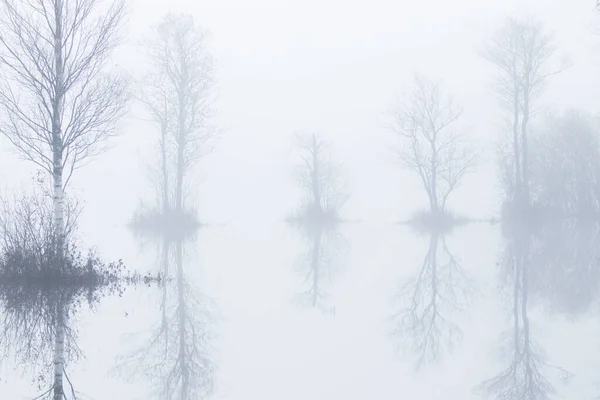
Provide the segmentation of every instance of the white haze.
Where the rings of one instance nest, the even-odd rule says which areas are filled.
[[[501,239],[499,229],[470,227],[450,241],[455,253],[481,284],[482,300],[464,318],[466,348],[422,374],[414,374],[410,365],[398,356],[388,323],[396,284],[416,270],[428,242],[392,225],[428,203],[415,178],[394,164],[392,149],[399,141],[388,128],[385,114],[415,71],[443,81],[444,87],[465,109],[461,123],[484,160],[449,200],[451,211],[475,217],[495,217],[500,208],[493,150],[500,135],[501,113],[491,88],[493,69],[476,54],[486,37],[511,13],[534,13],[554,34],[559,54],[567,54],[573,66],[550,80],[543,101],[548,110],[571,107],[596,113],[600,105],[600,17],[593,12],[594,0],[422,0],[321,1],[231,0],[130,0],[127,41],[114,55],[114,62],[135,76],[145,69],[138,43],[167,12],[188,12],[211,34],[210,50],[217,60],[215,123],[224,130],[214,152],[200,162],[198,184],[194,192],[199,218],[214,226],[201,233],[191,266],[199,266],[198,289],[215,299],[221,318],[216,324],[216,398],[229,400],[264,399],[440,399],[478,399],[471,387],[495,372],[488,359],[503,315],[489,312],[501,308],[493,294],[497,285],[490,272],[497,261]],[[295,158],[292,137],[296,131],[319,131],[331,142],[334,156],[343,165],[351,196],[342,216],[364,223],[343,228],[351,248],[340,259],[344,266],[340,279],[329,285],[337,311],[334,318],[295,309],[290,301],[302,280],[292,269],[302,245],[279,223],[298,204],[299,196],[292,175]],[[80,221],[81,240],[109,259],[123,258],[128,266],[145,271],[155,267],[155,253],[142,251],[124,226],[141,200],[154,200],[145,165],[155,159],[156,128],[140,119],[145,115],[136,105],[122,122],[122,135],[112,142],[112,148],[76,172],[68,191],[84,200],[85,210]],[[127,347],[122,341],[126,331],[145,330],[156,313],[152,292],[135,291],[120,299],[105,300],[97,313],[84,316],[79,343],[88,357],[73,375],[80,389],[100,400],[144,398],[144,385],[129,384],[107,374],[115,356]],[[586,346],[598,346],[593,337],[595,328],[581,322],[575,329],[559,318],[543,339],[555,357],[578,376],[565,398],[590,399],[593,373],[587,370],[595,353],[587,355]],[[15,156],[4,137],[0,141],[3,192],[28,185],[35,169]],[[562,345],[576,332],[585,344],[564,351]],[[27,380],[11,387],[19,393],[32,393]]]

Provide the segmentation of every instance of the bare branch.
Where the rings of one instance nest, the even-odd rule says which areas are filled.
[[[339,212],[348,199],[349,196],[342,178],[341,166],[333,161],[330,152],[330,144],[317,133],[308,134],[296,133],[294,139],[299,150],[299,156],[301,163],[296,167],[295,176],[298,185],[304,192],[305,197],[298,217],[305,218],[315,218],[320,219],[326,217],[337,219]]]
[[[508,109],[511,115],[512,144],[513,172],[504,175],[511,175],[514,181],[508,185],[514,189],[514,193],[508,193],[512,198],[521,201],[530,202],[528,126],[531,118],[534,114],[536,101],[543,92],[547,78],[560,72],[568,65],[564,63],[559,67],[551,67],[550,63],[556,50],[551,37],[545,30],[542,24],[534,18],[526,16],[524,17],[509,17],[505,22],[486,43],[480,52],[481,56],[495,66],[498,72],[495,79],[495,89],[499,98]]]
[[[109,74],[106,67],[109,55],[119,42],[119,30],[125,14],[124,0],[114,0],[105,12],[100,11],[104,0],[40,0],[30,1],[0,0],[0,25],[4,28],[0,33],[0,71],[4,75],[0,82],[0,131],[13,145],[21,156],[53,175],[56,228],[63,231],[63,204],[64,190],[74,170],[82,166],[93,156],[101,152],[103,142],[116,133],[116,123],[126,110],[128,94],[125,78]],[[66,168],[67,180],[63,175]]]
[[[220,131],[208,122],[213,115],[212,106],[213,102],[212,89],[214,85],[214,61],[208,50],[208,34],[196,24],[191,16],[168,14],[160,24],[155,27],[152,36],[143,43],[149,60],[150,69],[147,75],[141,80],[138,98],[145,107],[151,119],[161,132],[159,144],[161,163],[160,186],[163,191],[162,200],[165,208],[175,208],[182,211],[184,206],[184,191],[186,177],[199,160],[212,151]]]
[[[451,127],[461,115],[461,111],[450,97],[445,96],[439,83],[432,81],[420,76],[415,75],[410,93],[407,100],[399,102],[390,114],[394,123],[391,128],[404,140],[403,147],[399,150],[398,155],[405,167],[413,171],[419,178],[428,196],[432,212],[444,211],[447,199],[450,194],[458,185],[464,176],[475,164],[474,152],[466,146],[459,135],[451,131]]]

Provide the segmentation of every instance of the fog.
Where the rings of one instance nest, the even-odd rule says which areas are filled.
[[[592,399],[600,396],[599,296],[600,292],[600,119],[600,14],[594,1],[398,1],[344,2],[336,0],[294,2],[222,0],[126,0],[120,41],[107,55],[101,73],[118,73],[128,97],[121,108],[114,80],[115,135],[101,143],[102,150],[80,161],[65,187],[72,155],[65,140],[65,177],[58,186],[50,136],[104,132],[65,122],[57,129],[48,115],[32,133],[46,145],[47,170],[22,156],[14,142],[28,123],[15,112],[17,102],[36,101],[11,69],[10,18],[0,17],[0,151],[0,325],[0,399],[332,399],[393,399],[403,396],[419,399]],[[501,28],[512,27],[540,47],[533,74],[517,78],[489,57]],[[165,65],[179,54],[190,62],[189,82],[168,84],[174,75]],[[164,32],[186,32],[184,21],[194,21],[187,49],[177,51]],[[0,1],[4,15],[10,4],[75,7],[75,0]],[[164,126],[148,106],[158,106],[156,87],[165,93]],[[66,106],[52,103],[64,117],[79,99],[64,88]],[[163,41],[170,52],[162,61],[147,45]],[[101,6],[92,12],[101,15],[113,1],[84,0]],[[527,71],[527,62],[510,64]]]

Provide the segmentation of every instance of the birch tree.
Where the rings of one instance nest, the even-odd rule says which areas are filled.
[[[145,48],[150,61],[150,71],[142,82],[141,98],[152,120],[160,130],[159,146],[160,150],[160,182],[162,207],[164,212],[174,208],[179,212],[184,212],[184,192],[186,180],[191,169],[202,157],[212,150],[217,130],[207,122],[212,115],[212,89],[214,85],[214,61],[207,48],[208,34],[196,24],[192,16],[169,14],[155,28],[151,38],[146,43]]]
[[[119,42],[119,32],[125,13],[124,0],[116,0],[101,10],[102,0],[0,0],[0,16],[2,27],[0,34],[0,109],[2,134],[12,143],[20,155],[49,173],[53,178],[54,223],[58,238],[64,236],[64,191],[74,171],[102,150],[101,143],[116,132],[116,122],[122,114],[127,100],[126,82],[122,77],[105,73],[105,67],[112,51]]]
[[[504,23],[488,41],[481,52],[482,57],[494,65],[497,70],[496,91],[500,99],[510,112],[510,120],[512,128],[512,153],[514,169],[514,198],[519,202],[528,204],[530,199],[528,131],[529,125],[536,103],[543,91],[548,76],[558,73],[560,69],[549,70],[549,64],[555,52],[555,48],[550,37],[540,22],[528,17],[516,18],[510,17]]]
[[[462,112],[451,97],[444,94],[440,84],[436,82],[420,76],[415,75],[408,99],[400,102],[392,111],[393,128],[405,141],[397,153],[403,165],[414,172],[419,178],[428,197],[431,212],[435,214],[446,210],[447,199],[460,183],[464,176],[475,164],[476,159],[471,149],[464,143],[463,138],[459,133],[453,130],[453,126],[460,117]]]

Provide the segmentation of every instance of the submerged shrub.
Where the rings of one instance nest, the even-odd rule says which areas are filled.
[[[73,201],[65,201],[65,234],[60,239],[53,220],[52,198],[43,193],[35,191],[30,194],[15,195],[11,203],[5,199],[1,202],[0,219],[0,285],[25,285],[31,287],[60,287],[73,286],[95,291],[101,288],[115,289],[120,285],[149,281],[160,281],[160,277],[153,277],[127,273],[121,260],[105,264],[92,250],[85,254],[80,250],[75,240],[76,220],[81,211],[79,204]]]

